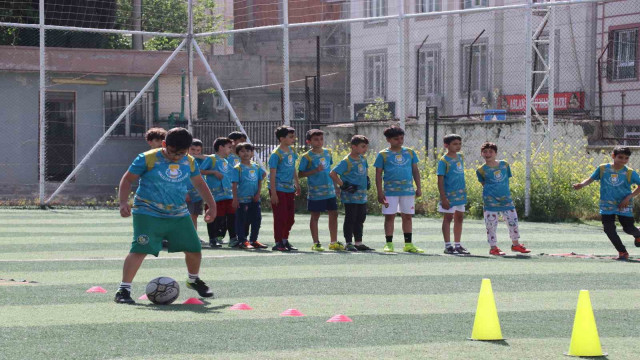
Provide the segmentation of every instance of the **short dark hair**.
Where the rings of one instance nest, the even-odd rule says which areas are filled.
[[[192,135],[187,129],[179,127],[170,129],[167,133],[165,138],[166,146],[174,147],[176,151],[187,149],[191,146],[193,139]]]
[[[242,138],[247,139],[247,135],[239,131],[232,131],[227,137],[233,141],[237,140],[242,139]]]
[[[221,146],[224,146],[232,143],[232,140],[226,137],[220,137],[216,139],[215,139],[213,144],[214,148],[214,151],[217,152]]]
[[[396,125],[394,125],[384,130],[383,134],[387,139],[403,135],[405,134],[404,130],[400,127]]]
[[[458,140],[462,141],[462,137],[460,135],[456,134],[449,134],[445,136],[444,136],[443,140],[444,144],[449,144],[455,140]]]
[[[486,149],[493,149],[496,153],[498,150],[498,148],[496,144],[492,142],[486,142],[481,145],[481,151],[485,150]]]
[[[275,129],[275,135],[278,141],[280,141],[280,139],[285,137],[289,134],[294,133],[295,135],[295,130],[293,127],[287,126],[281,126]]]
[[[192,146],[204,147],[203,146],[203,142],[201,140],[197,139],[193,139],[191,145]]]
[[[324,133],[322,130],[318,129],[311,129],[307,131],[306,136],[306,140],[309,141],[313,138],[311,137],[317,136],[324,135]]]
[[[354,135],[351,139],[350,144],[356,146],[360,144],[369,144],[369,141],[367,137],[363,135]]]
[[[621,154],[629,156],[631,156],[631,151],[629,147],[625,146],[615,146],[612,152],[614,156]]]
[[[237,154],[243,149],[251,151],[255,151],[255,146],[252,144],[247,142],[243,142],[238,144],[237,144],[235,148],[235,153]]]
[[[147,132],[146,131],[145,136],[146,141],[152,141],[157,139],[161,140],[165,140],[167,133],[167,132],[164,128],[155,127],[148,129]]]

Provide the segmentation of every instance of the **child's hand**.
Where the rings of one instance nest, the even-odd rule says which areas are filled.
[[[277,193],[273,192],[272,191],[270,198],[272,206],[276,206],[278,205],[279,201]]]
[[[254,203],[255,202],[259,202],[260,200],[260,194],[259,192],[255,194],[253,198]]]
[[[378,197],[378,201],[381,205],[382,203],[386,209],[387,207],[388,209],[389,205],[384,194],[379,194]]]
[[[213,174],[218,180],[222,180],[224,176],[223,175],[223,174],[217,171],[214,171]]]
[[[295,196],[300,196],[301,192],[301,188],[300,188],[299,184],[294,184],[295,194]]]
[[[237,209],[239,207],[239,203],[237,198],[234,198],[232,201],[232,208]]]
[[[584,187],[584,184],[580,183],[575,183],[577,184],[573,184],[572,186],[574,190],[579,190]]]
[[[421,189],[416,189],[415,196],[416,197],[420,197],[422,194]]]
[[[447,198],[443,198],[442,200],[441,198],[441,204],[442,208],[446,210],[450,209],[450,203],[448,199]]]
[[[207,207],[207,210],[206,210],[204,215],[204,219],[206,223],[210,223],[214,221],[216,217],[217,211],[216,206],[212,206],[214,207]]]
[[[628,207],[631,197],[630,199],[629,195],[622,200],[618,206],[619,209],[622,210]]]
[[[187,193],[185,201],[190,202],[191,200],[190,195],[189,197],[189,193],[188,195]]]
[[[321,162],[316,169],[317,172],[323,172],[321,171],[325,170],[325,168],[323,164]]]
[[[131,206],[127,203],[121,203],[120,206],[120,213],[121,217],[127,217],[131,216]]]

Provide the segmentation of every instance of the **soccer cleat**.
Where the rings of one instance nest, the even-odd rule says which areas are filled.
[[[352,243],[347,243],[345,247],[345,250],[355,252],[359,251],[358,250]]]
[[[635,238],[634,244],[636,247],[640,247],[640,238]]]
[[[230,240],[228,244],[229,249],[230,248],[234,248],[238,247],[243,243],[236,237],[235,237],[231,239]]]
[[[387,242],[384,247],[383,250],[385,252],[394,252],[394,247],[393,243],[389,242]]]
[[[619,256],[614,260],[619,260],[624,261],[628,260],[629,256],[629,253],[627,252],[619,252]]]
[[[526,253],[530,253],[532,251],[530,250],[525,248],[523,244],[518,244],[520,245],[513,245],[511,246],[511,250],[514,252]]]
[[[424,253],[424,250],[421,249],[416,247],[413,243],[406,243],[404,246],[403,250],[404,252],[413,253]]]
[[[461,246],[456,246],[455,248],[455,252],[458,254],[465,255],[469,255],[470,253],[468,250]]]
[[[287,241],[284,245],[288,250],[289,251],[298,251],[298,248],[297,248],[293,246]]]
[[[507,255],[497,247],[495,248],[490,249],[489,254],[491,255],[502,256]]]
[[[229,243],[225,241],[224,237],[216,237],[216,242],[220,245],[226,244]]]
[[[211,239],[210,238],[209,243],[210,248],[221,248],[222,246],[218,244],[216,240],[215,239]]]
[[[202,297],[213,297],[214,295],[212,291],[210,289],[206,284],[206,283],[199,278],[196,278],[195,282],[191,283],[188,280],[186,284],[187,288],[188,288],[192,289],[198,292],[198,294]]]
[[[201,246],[205,246],[209,245],[209,243],[204,241],[205,240],[199,239],[200,241]]]
[[[247,241],[241,243],[237,246],[241,249],[246,249],[246,250],[250,249],[254,249],[254,247]]]
[[[168,240],[162,240],[162,247],[163,249],[167,249],[169,245],[169,244]]]
[[[455,248],[451,246],[447,246],[446,248],[445,246],[444,254],[454,254],[456,253]]]
[[[321,252],[326,250],[321,246],[321,244],[320,243],[314,243],[311,248],[312,251],[316,251]]]
[[[329,248],[330,250],[337,251],[343,251],[345,250],[345,246],[340,242],[332,242],[334,243],[330,243]]]
[[[117,292],[116,292],[114,301],[117,303],[122,304],[134,304],[135,302],[131,297],[130,291],[129,290],[120,288]]]
[[[374,249],[369,247],[364,244],[359,244],[361,245],[355,245],[355,248],[359,251],[373,251]]]
[[[264,249],[268,248],[268,246],[263,244],[258,241],[255,241],[251,243],[252,246],[257,249]]]
[[[286,252],[290,250],[283,244],[281,243],[277,243],[272,247],[272,251],[277,251]]]

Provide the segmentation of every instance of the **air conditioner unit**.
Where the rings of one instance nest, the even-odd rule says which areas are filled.
[[[429,107],[437,107],[442,108],[443,106],[443,96],[442,96],[438,94],[428,94],[425,98],[425,105]]]
[[[483,104],[484,101],[484,103],[488,103],[488,97],[489,99],[488,93],[487,91],[479,90],[473,90],[471,94],[471,104],[475,106],[479,106]]]

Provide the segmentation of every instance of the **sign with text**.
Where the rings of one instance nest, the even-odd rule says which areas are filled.
[[[555,93],[554,100],[554,112],[567,112],[584,109],[584,92],[563,92],[559,93]],[[518,112],[525,112],[526,108],[526,95],[504,95],[502,98],[502,107],[511,113]],[[534,101],[534,108],[540,113],[546,113],[548,110],[548,94],[539,94]]]

